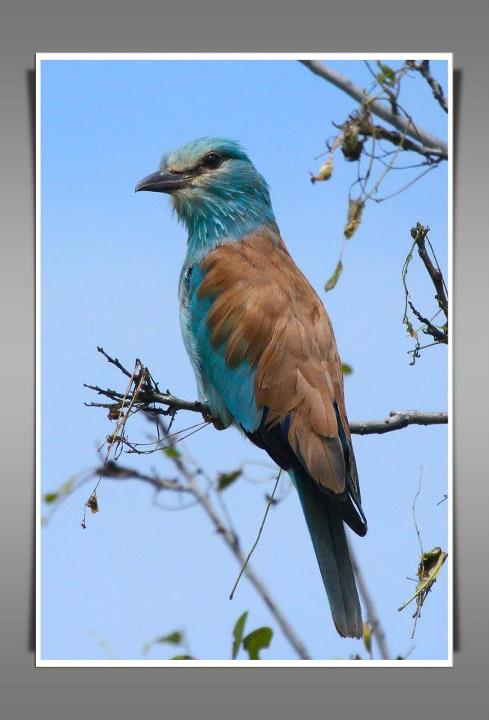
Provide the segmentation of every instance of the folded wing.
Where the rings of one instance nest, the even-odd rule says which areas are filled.
[[[366,532],[356,468],[344,401],[342,369],[330,320],[318,296],[294,263],[280,237],[273,230],[263,227],[238,241],[222,245],[208,254],[201,264],[194,302],[200,305],[201,322],[195,333],[200,336],[201,354],[215,357],[213,367],[203,368],[235,418],[254,442],[265,449],[283,468],[304,471],[326,493],[339,502],[343,519],[360,535]],[[241,406],[237,407],[233,392],[241,396]]]

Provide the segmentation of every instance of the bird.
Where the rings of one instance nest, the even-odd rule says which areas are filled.
[[[363,634],[362,612],[345,530],[345,524],[361,537],[367,533],[367,523],[362,507],[357,468],[345,406],[342,368],[331,322],[319,296],[292,259],[281,236],[272,207],[269,186],[239,142],[221,137],[204,137],[188,142],[163,156],[158,170],[139,181],[134,190],[170,194],[173,208],[187,232],[187,250],[179,281],[180,321],[183,341],[195,374],[199,398],[208,408],[218,430],[234,426],[289,474],[297,490],[337,632],[343,637],[361,638]]]

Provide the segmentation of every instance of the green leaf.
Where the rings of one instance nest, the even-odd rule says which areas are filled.
[[[46,504],[52,504],[59,500],[63,496],[67,495],[72,492],[75,486],[76,482],[76,476],[72,476],[60,486],[58,490],[54,492],[49,492],[43,495],[43,499]]]
[[[248,653],[250,660],[260,660],[259,652],[264,648],[268,648],[270,644],[273,634],[271,627],[264,626],[255,630],[246,636],[243,640],[243,647]]]
[[[174,446],[169,446],[164,448],[163,447],[163,451],[166,456],[172,459],[176,459],[180,458],[181,454]]]
[[[366,649],[369,655],[372,656],[372,626],[368,623],[364,623],[363,640]]]
[[[332,290],[335,286],[342,272],[343,268],[341,258],[338,262],[334,272],[325,285],[325,290],[328,291]]]
[[[248,613],[246,610],[237,620],[233,629],[233,636],[232,657],[233,661],[237,657],[240,647],[242,640],[243,633]]]
[[[407,329],[409,335],[415,339],[418,339],[418,335],[413,326],[410,320],[406,317],[405,322]]]
[[[346,363],[342,363],[341,368],[342,366],[342,372],[344,376],[347,376],[352,374],[353,372],[353,367],[350,365]]]
[[[183,638],[183,633],[179,631],[173,631],[173,632],[158,638],[153,642],[158,643],[164,643],[176,645],[181,645]]]
[[[188,655],[183,654],[185,655],[176,655],[170,658],[172,660],[191,660],[196,659],[192,656]]]
[[[219,473],[217,480],[217,490],[220,491],[224,490],[226,488],[242,475],[242,469],[237,470],[226,473]]]
[[[381,62],[377,62],[378,67],[382,72],[376,76],[377,81],[381,84],[393,85],[396,80],[396,76],[395,72],[391,67],[386,64]]]
[[[180,631],[174,631],[164,636],[160,636],[146,643],[143,648],[143,653],[147,654],[152,647],[157,644],[162,644],[181,645],[183,641],[183,633]]]
[[[49,492],[51,493],[46,493],[43,497],[44,502],[48,504],[50,504],[56,502],[60,496],[60,493],[56,492]]]

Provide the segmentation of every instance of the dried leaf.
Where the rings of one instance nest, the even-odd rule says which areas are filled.
[[[359,199],[354,199],[350,198],[347,219],[347,223],[344,229],[344,234],[345,238],[350,239],[356,231],[360,224],[362,219],[362,214],[365,203]]]
[[[442,567],[448,556],[447,552],[442,551],[440,547],[436,547],[431,550],[422,554],[417,573],[419,581],[414,594],[397,609],[401,611],[414,600],[416,600],[416,609],[413,617],[417,621],[421,614],[421,610],[428,594],[432,588]],[[416,627],[416,621],[413,630],[413,637]]]
[[[406,316],[405,321],[405,322],[407,329],[408,334],[415,339],[418,339],[418,335],[412,324],[410,320]]]
[[[333,169],[333,159],[331,155],[320,167],[317,175],[311,175],[311,181],[312,183],[329,180],[332,175]]]
[[[99,509],[97,497],[95,493],[93,493],[88,499],[85,504],[91,511],[94,514],[100,511],[99,510]]]
[[[118,403],[112,404],[109,410],[108,414],[108,418],[111,420],[116,421],[125,416],[123,412],[121,412],[121,404],[119,401]]]
[[[346,160],[350,161],[350,162],[358,160],[363,150],[364,141],[359,138],[359,129],[357,123],[347,123],[344,128],[343,133],[342,152]]]
[[[370,656],[372,655],[372,626],[368,623],[364,623],[363,637],[363,641],[366,649]]]
[[[338,280],[343,270],[343,267],[341,259],[338,262],[334,272],[332,276],[328,280],[325,285],[325,291],[329,291],[333,289],[337,283]]]

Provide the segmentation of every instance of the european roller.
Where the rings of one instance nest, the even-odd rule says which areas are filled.
[[[199,399],[209,407],[217,426],[224,428],[234,425],[288,473],[297,489],[338,634],[347,637],[362,637],[363,627],[361,610],[345,532],[345,524],[362,537],[367,531],[345,403],[342,370],[331,322],[318,295],[293,261],[281,237],[272,208],[268,186],[239,143],[223,138],[199,138],[163,156],[159,170],[140,181],[135,190],[168,193],[180,221],[185,225],[189,237],[179,285],[182,336],[197,380]]]

